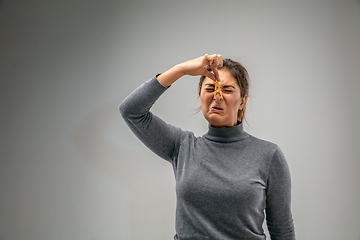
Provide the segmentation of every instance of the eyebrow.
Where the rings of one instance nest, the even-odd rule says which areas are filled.
[[[235,89],[235,87],[231,85],[224,85],[223,88],[227,88],[231,87],[231,88]]]
[[[231,88],[235,89],[236,88],[232,85],[225,85],[221,87],[224,88]],[[214,84],[207,83],[207,84],[204,85],[206,86],[215,87]]]

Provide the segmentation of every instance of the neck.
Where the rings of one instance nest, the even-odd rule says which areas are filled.
[[[238,141],[249,136],[244,130],[243,132],[243,124],[239,121],[238,124],[232,127],[220,127],[222,128],[210,126],[208,132],[203,136],[206,138],[211,141],[220,142],[233,142]]]
[[[242,123],[238,120],[237,120],[231,125],[214,125],[209,123],[209,126],[215,128],[226,128],[233,127],[239,124],[240,124]]]

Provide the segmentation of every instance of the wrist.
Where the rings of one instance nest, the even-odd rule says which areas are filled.
[[[157,76],[157,79],[163,86],[168,87],[174,83],[174,82],[180,78],[185,75],[181,67],[177,65],[176,65],[165,72],[160,75]]]
[[[186,69],[182,63],[180,63],[174,66],[170,69],[173,73],[174,75],[175,77],[175,75],[179,77],[177,78],[180,78],[186,75],[187,75],[186,70]]]

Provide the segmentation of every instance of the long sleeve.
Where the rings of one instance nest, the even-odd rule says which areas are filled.
[[[262,226],[264,219],[264,207],[266,211],[266,217],[271,240],[295,240],[295,235],[291,212],[291,185],[289,168],[281,151],[275,144],[256,138],[244,132],[242,124],[227,128],[217,128],[209,126],[209,131],[201,137],[195,137],[193,133],[179,129],[166,123],[150,112],[151,107],[167,88],[161,85],[155,77],[143,84],[127,97],[119,106],[120,111],[127,124],[137,137],[149,148],[159,156],[172,163],[175,175],[177,200],[176,213],[176,232],[175,239],[183,240],[188,239],[251,239],[262,240],[266,238]]]
[[[163,86],[157,81],[156,77],[155,77],[145,82],[127,97],[119,106],[119,110],[126,123],[133,132],[147,147],[159,156],[167,161],[171,161],[176,153],[181,140],[182,130],[166,123],[158,117],[150,112],[150,109],[157,99],[165,92],[167,88]]]
[[[266,203],[266,215],[267,223],[270,235],[272,240],[295,240],[295,234],[292,216],[291,211],[291,183],[290,172],[287,163],[283,154],[278,146],[273,155],[269,171],[268,186],[267,190]]]

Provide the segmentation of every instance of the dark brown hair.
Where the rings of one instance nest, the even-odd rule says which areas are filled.
[[[218,68],[218,70],[223,69],[227,69],[236,80],[238,85],[240,88],[240,92],[241,98],[245,98],[245,95],[249,96],[249,76],[247,71],[244,66],[243,66],[238,62],[227,58],[223,60],[223,66]],[[238,111],[238,120],[242,122],[245,118],[246,103],[245,102],[243,109]],[[206,77],[207,76],[201,76],[200,79],[198,87],[200,93],[203,82]],[[208,71],[211,71],[211,69],[207,68]]]

